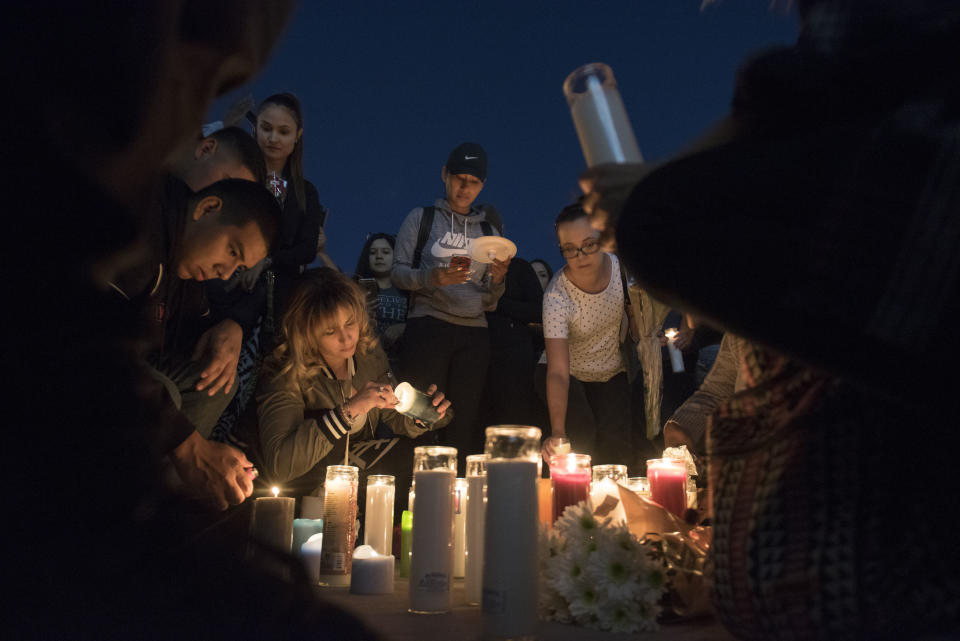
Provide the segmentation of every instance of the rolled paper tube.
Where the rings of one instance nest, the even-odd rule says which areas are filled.
[[[399,401],[395,407],[396,411],[408,417],[420,421],[429,426],[437,422],[441,416],[432,404],[432,397],[416,389],[408,383],[399,383],[394,392]]]
[[[364,594],[371,595],[392,593],[394,581],[394,567],[395,561],[393,555],[379,555],[373,547],[366,545],[357,547],[353,554],[352,573],[350,587],[350,592],[357,594]]]
[[[638,147],[626,110],[609,67],[602,63],[594,63],[580,68],[571,73],[564,84],[564,90],[585,159],[589,168],[604,163],[642,162],[643,158]]]

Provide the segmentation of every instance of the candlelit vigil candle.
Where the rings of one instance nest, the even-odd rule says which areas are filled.
[[[572,453],[550,457],[550,471],[553,489],[554,506],[553,515],[554,523],[562,515],[565,508],[588,499],[592,475],[589,455]]]
[[[350,466],[329,465],[326,473],[324,501],[324,544],[320,574],[323,583],[334,586],[349,586],[355,534],[355,524],[357,508],[357,500],[358,468]]]
[[[413,515],[411,511],[405,509],[401,516],[401,543],[399,575],[402,577],[409,577],[410,571],[410,563],[412,551],[412,529]]]
[[[454,556],[453,577],[458,578],[463,578],[465,574],[465,551],[467,504],[468,500],[467,483],[466,478],[457,478],[455,484],[454,525],[454,545],[453,552]]]
[[[467,506],[465,547],[464,590],[467,603],[471,605],[480,603],[482,595],[482,581],[486,500],[485,491],[487,454],[466,456]]]
[[[254,502],[249,532],[251,538],[264,545],[290,553],[293,541],[293,519],[295,500],[291,497],[279,497],[279,488],[274,486],[271,490],[273,496],[256,498]]]
[[[410,575],[410,612],[421,614],[447,612],[451,609],[451,596],[453,561],[454,492],[456,472],[457,452],[456,448],[435,446],[421,446],[414,449],[414,474],[417,496],[413,521],[412,548]]]
[[[537,610],[538,560],[537,471],[540,454],[541,431],[534,427],[512,426],[486,427],[487,506],[484,541],[482,613],[486,639],[518,639],[535,638],[538,626]]]
[[[353,554],[352,573],[350,587],[350,592],[358,594],[366,594],[371,595],[392,593],[394,580],[394,557],[390,555],[379,555],[374,548],[368,545],[361,545],[354,550]]]
[[[686,510],[686,499],[687,472],[684,461],[675,459],[652,459],[647,461],[647,477],[650,485],[651,499],[682,519]]]
[[[295,555],[299,555],[303,544],[311,537],[316,534],[322,533],[323,529],[323,519],[300,518],[293,521],[293,542],[292,551]]]
[[[318,583],[320,578],[320,571],[322,560],[322,553],[323,533],[311,535],[302,545],[299,552],[308,576],[312,583]]]
[[[374,548],[379,555],[389,555],[392,551],[392,540],[395,496],[395,478],[390,475],[370,475],[367,479],[364,530],[364,543]]]
[[[676,339],[679,334],[678,330],[674,328],[665,330],[664,335],[668,340],[667,346],[671,361],[671,368],[674,373],[680,373],[685,371],[682,353],[675,343]]]
[[[592,483],[590,496],[593,509],[596,515],[602,518],[610,517],[613,525],[626,524],[626,514],[619,495],[618,485],[610,476]]]

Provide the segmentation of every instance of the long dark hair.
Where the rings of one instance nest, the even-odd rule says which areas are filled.
[[[354,274],[354,278],[375,278],[370,266],[369,253],[373,242],[380,239],[386,239],[392,249],[395,249],[395,237],[387,233],[376,233],[368,236],[358,259]]]
[[[284,173],[292,181],[297,202],[301,210],[306,210],[305,190],[303,172],[303,136],[301,135],[297,140],[291,153],[286,162]],[[257,112],[258,116],[267,105],[274,105],[286,108],[294,117],[298,131],[303,128],[303,119],[301,106],[299,100],[292,93],[279,93],[270,96],[261,102]]]
[[[548,273],[548,281],[552,278],[554,273],[552,268],[550,264],[546,260],[539,258],[535,258],[529,261],[529,263],[531,266],[535,263],[539,263],[543,265]]]

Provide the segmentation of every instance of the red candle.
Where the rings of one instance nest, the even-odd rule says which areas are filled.
[[[550,464],[550,469],[553,491],[553,523],[561,516],[566,507],[588,499],[591,479],[590,456],[581,454],[565,454],[551,457]]]
[[[683,461],[674,459],[652,459],[647,461],[647,477],[649,481],[651,499],[669,511],[682,518],[686,510],[686,482],[687,478],[686,467]]]

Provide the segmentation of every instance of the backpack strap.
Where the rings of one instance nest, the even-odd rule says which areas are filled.
[[[418,237],[412,259],[411,267],[414,269],[419,269],[421,262],[422,254],[429,237],[435,215],[435,207],[429,206],[423,208],[423,210],[418,232]]]
[[[494,235],[493,228],[491,224],[485,220],[484,221],[480,221],[480,225],[484,235],[486,236],[490,236]]]

